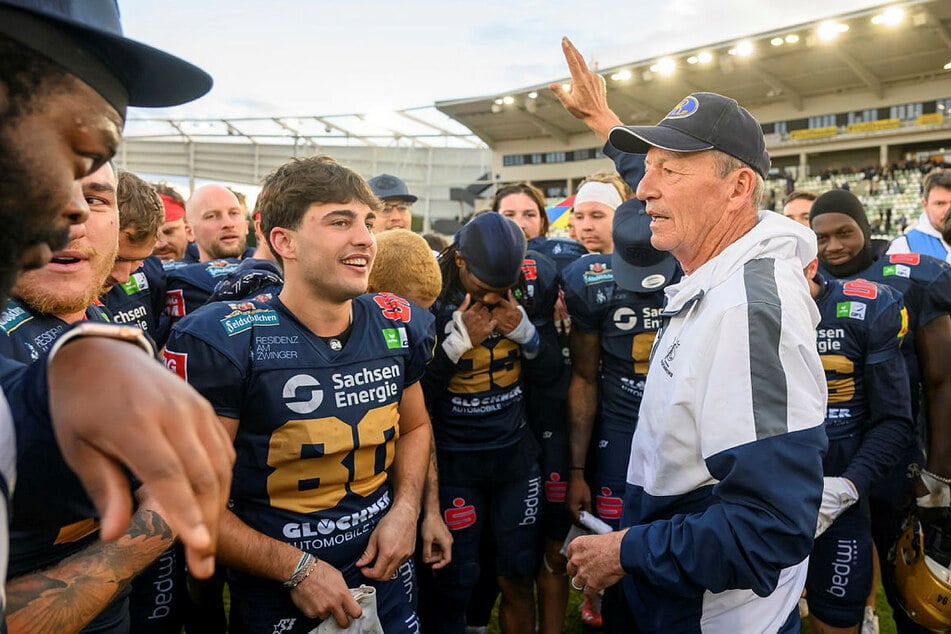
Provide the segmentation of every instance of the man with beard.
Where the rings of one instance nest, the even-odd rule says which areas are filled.
[[[193,245],[197,250],[198,258],[196,263],[168,270],[165,312],[173,322],[190,313],[208,301],[219,281],[234,272],[245,250],[249,224],[246,216],[233,192],[220,185],[206,185],[197,189],[186,203],[186,218],[190,233],[195,239]]]
[[[926,176],[922,185],[922,213],[916,226],[894,240],[888,249],[888,253],[921,253],[951,262],[951,247],[949,241],[951,237],[951,229],[948,222],[948,214],[951,209],[951,171],[934,171]]]
[[[70,225],[69,242],[65,249],[55,251],[47,266],[21,273],[12,291],[12,297],[0,317],[0,325],[9,337],[11,346],[7,357],[30,364],[49,350],[68,325],[83,320],[110,322],[110,316],[98,298],[116,259],[118,240],[119,212],[117,202],[117,180],[112,166],[107,163],[81,181],[84,197],[90,211],[85,223]]]
[[[205,577],[213,571],[218,519],[229,491],[233,451],[206,402],[129,343],[141,339],[139,331],[83,322],[64,333],[48,358],[25,368],[9,359],[0,360],[3,396],[0,400],[0,484],[7,500],[15,485],[15,455],[32,451],[38,463],[54,468],[63,461],[76,471],[100,512],[102,537],[116,542],[97,543],[93,560],[76,555],[41,576],[21,594],[25,608],[17,614],[9,613],[11,631],[62,631],[79,627],[106,605],[130,579],[113,568],[126,558],[121,549],[131,541],[142,541],[141,524],[133,523],[124,535],[132,505],[125,466],[132,470],[164,507],[163,517],[183,541],[194,573]],[[60,2],[54,5],[33,0],[0,0],[0,219],[0,295],[5,299],[19,270],[46,265],[53,251],[66,245],[70,225],[84,222],[90,213],[78,181],[97,170],[116,152],[127,105],[162,106],[183,103],[208,92],[211,78],[198,69],[171,56],[122,37],[115,3]],[[0,573],[7,567],[7,503],[0,504]],[[125,413],[121,426],[102,414],[102,394],[107,385],[114,408]],[[151,512],[149,521],[162,521],[160,515]]]
[[[948,531],[941,518],[949,515],[947,480],[951,474],[951,316],[951,267],[940,260],[916,252],[882,255],[883,245],[871,240],[871,231],[863,204],[849,191],[833,190],[820,195],[811,206],[810,223],[817,236],[820,270],[829,277],[846,280],[863,279],[889,286],[901,293],[908,312],[908,333],[902,346],[913,395],[924,393],[922,408],[917,397],[912,399],[913,419],[918,421],[918,442],[869,494],[873,539],[880,555],[887,553],[900,533],[912,496],[917,498],[918,514],[926,524],[928,515],[935,521],[925,527],[926,535]],[[917,628],[900,607],[892,568],[882,556],[883,585],[893,609],[899,632],[917,632]],[[924,462],[922,449],[928,458]]]
[[[190,230],[185,220],[185,199],[172,187],[165,182],[152,183],[158,193],[165,209],[164,223],[160,228],[158,241],[153,251],[153,255],[160,259],[164,268],[175,268],[185,256],[189,243]]]

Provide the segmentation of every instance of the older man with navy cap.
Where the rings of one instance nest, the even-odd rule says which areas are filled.
[[[193,574],[207,577],[213,570],[217,523],[230,487],[233,449],[207,402],[139,349],[152,350],[137,329],[82,322],[62,334],[47,359],[26,369],[0,358],[3,391],[0,400],[0,530],[7,530],[7,498],[14,488],[16,453],[49,462],[50,472],[64,458],[80,477],[101,512],[101,535],[118,541],[95,552],[83,552],[21,588],[8,587],[10,630],[74,631],[95,614],[134,575],[136,544],[176,531],[184,543]],[[211,77],[191,64],[122,36],[116,2],[107,0],[0,0],[0,227],[0,297],[6,296],[20,268],[45,265],[53,249],[64,246],[71,225],[84,222],[89,213],[78,182],[115,155],[127,106],[170,106],[195,99],[211,89]],[[132,507],[124,465],[130,468],[162,506],[163,512],[136,513],[139,522],[124,532]],[[108,390],[112,408],[123,413],[121,426],[102,412],[102,396]],[[0,533],[0,568],[6,569],[7,537]]]
[[[668,288],[663,330],[654,346],[631,451],[620,531],[577,539],[570,547],[568,569],[576,586],[591,594],[620,581],[635,631],[798,632],[798,602],[804,582],[823,485],[825,380],[814,342],[818,313],[801,271],[816,256],[816,241],[804,228],[776,214],[757,210],[769,161],[762,130],[751,114],[730,98],[712,93],[694,93],[681,100],[657,126],[617,126],[610,131],[609,142],[621,151],[646,154],[646,171],[636,190],[649,215],[653,247],[673,253],[687,276]]]

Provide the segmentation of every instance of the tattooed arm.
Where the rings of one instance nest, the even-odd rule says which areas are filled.
[[[53,566],[8,580],[6,618],[9,634],[24,632],[65,634],[78,631],[100,613],[135,576],[150,564],[174,542],[174,536],[162,516],[153,508],[143,504],[135,513],[126,532],[115,541],[99,541]]]

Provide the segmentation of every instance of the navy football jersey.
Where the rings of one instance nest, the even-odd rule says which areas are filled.
[[[55,341],[69,326],[66,322],[54,316],[37,312],[18,299],[9,299],[5,309],[0,315],[0,327],[9,338],[8,343],[3,346],[5,356],[27,364],[34,362],[50,349]],[[108,310],[100,302],[89,306],[85,312],[85,319],[108,322],[112,321]]]
[[[174,322],[205,304],[219,282],[235,271],[239,264],[239,260],[231,258],[191,264],[186,266],[172,269],[166,269],[166,279],[165,312]]]
[[[219,415],[240,420],[235,442],[236,456],[230,509],[254,530],[313,554],[345,572],[352,569],[373,530],[393,500],[387,478],[399,433],[398,407],[404,388],[419,380],[430,357],[434,340],[432,315],[403,299],[386,293],[360,296],[352,302],[352,333],[339,351],[302,325],[277,297],[265,302],[213,302],[183,319],[174,327],[165,352],[166,365],[195,386],[210,401]],[[255,582],[238,573],[234,578]]]
[[[164,313],[166,276],[160,260],[153,255],[144,260],[142,266],[131,274],[126,284],[118,284],[100,298],[104,305],[109,309],[114,323],[136,325],[157,342],[161,346],[167,336],[168,317]]]
[[[28,439],[25,434],[17,433],[17,483],[12,500],[10,524],[10,556],[7,577],[14,577],[51,566],[99,539],[98,513],[78,479],[61,459],[51,459],[50,448],[55,446],[52,430],[44,420],[32,419],[40,414],[30,409],[17,411],[17,428],[23,432],[26,425],[33,437]],[[12,298],[0,318],[0,325],[8,339],[10,356],[26,365],[37,361],[68,328],[69,324],[54,316],[37,312],[22,302]],[[127,588],[83,630],[98,632],[121,632],[127,630]],[[86,319],[110,322],[108,311],[103,306],[94,304],[86,310]]]
[[[540,254],[528,251],[523,267],[527,295],[521,301],[529,317],[540,331],[541,346],[537,357],[527,365],[520,345],[496,332],[468,351],[454,364],[443,351],[441,344],[436,346],[433,363],[423,380],[437,448],[441,451],[487,450],[511,447],[523,439],[527,430],[525,415],[525,388],[523,380],[523,364],[537,371],[536,382],[542,385],[547,379],[557,380],[562,371],[561,363],[551,361],[561,356],[557,341],[542,334],[546,318],[550,324],[557,292],[553,261]],[[460,292],[445,305],[438,301],[429,309],[436,315],[436,331],[440,337],[448,333],[452,315],[465,298]]]
[[[926,325],[939,316],[951,314],[951,265],[930,256],[914,253],[882,255],[867,269],[850,277],[849,279],[861,278],[886,285],[895,289],[901,293],[908,312],[909,330],[902,347],[912,388],[915,394],[920,380],[914,339],[917,329]],[[918,401],[913,399],[913,407],[917,413]]]
[[[869,389],[900,389],[900,385],[866,386],[866,367],[884,362],[891,358],[900,358],[900,344],[908,330],[908,313],[898,292],[890,287],[860,280],[823,280],[822,288],[816,300],[821,317],[817,332],[817,345],[827,378],[828,404],[825,426],[830,441],[861,434],[871,414],[868,401]]]
[[[868,493],[871,486],[896,464],[913,441],[913,428],[911,416],[911,399],[906,367],[899,348],[908,330],[908,314],[898,290],[865,280],[825,280],[819,277],[820,293],[815,299],[821,315],[817,333],[817,345],[827,380],[828,396],[825,430],[831,446],[824,463],[826,475],[843,475],[853,481],[862,498]]]
[[[572,321],[572,327],[584,332],[599,333],[601,337],[601,366],[600,399],[602,414],[606,419],[632,421],[638,411],[643,392],[650,352],[657,332],[661,326],[661,314],[664,303],[663,289],[648,293],[637,293],[623,289],[614,282],[610,254],[589,254],[569,266],[563,273],[563,284],[566,304]]]

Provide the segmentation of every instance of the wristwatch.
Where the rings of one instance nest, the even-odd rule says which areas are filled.
[[[82,337],[102,337],[121,340],[138,345],[142,349],[150,356],[154,357],[155,353],[154,347],[148,338],[140,328],[132,326],[90,321],[84,321],[75,325],[64,333],[55,341],[48,354],[47,363],[51,362],[60,349],[69,342]]]

